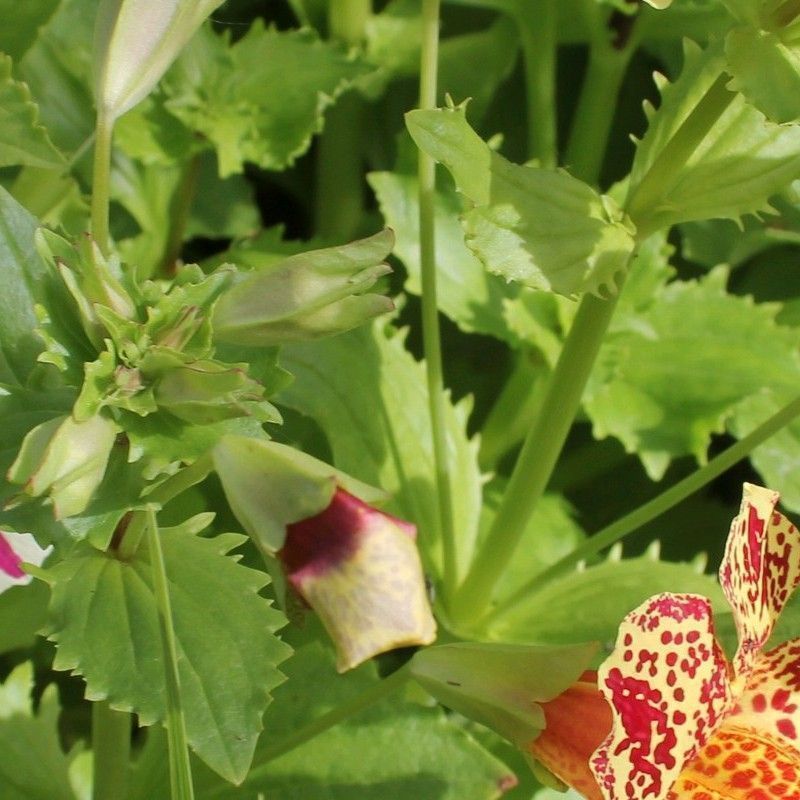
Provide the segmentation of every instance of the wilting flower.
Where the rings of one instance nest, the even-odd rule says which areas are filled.
[[[288,581],[301,597],[317,612],[336,645],[339,671],[347,670],[378,653],[399,647],[431,643],[435,638],[436,629],[427,598],[424,580],[415,543],[417,529],[411,524],[373,508],[341,488],[337,488],[329,505],[317,515],[289,525],[284,546],[278,554],[285,568]]]
[[[435,624],[428,601],[424,577],[415,542],[416,527],[367,504],[381,497],[382,493],[293,448],[275,442],[228,435],[220,440],[213,452],[214,464],[233,512],[264,554],[278,558],[290,586],[319,616],[336,646],[339,671],[350,669],[377,654],[400,646],[429,644],[435,637]]]
[[[40,566],[51,551],[53,547],[41,548],[30,533],[0,532],[0,594],[13,586],[29,584],[32,579],[21,567],[21,563],[25,562]]]
[[[611,707],[613,722],[589,762],[597,784],[581,789],[590,800],[771,800],[800,797],[800,640],[789,641],[763,653],[780,612],[800,580],[800,534],[775,508],[779,494],[745,483],[741,511],[732,524],[720,573],[721,587],[732,608],[740,642],[731,665],[714,637],[710,601],[698,595],[664,593],[651,598],[628,615],[620,627],[615,650],[598,671],[598,687]],[[572,778],[555,759],[537,753],[546,765],[566,781]],[[579,716],[580,710],[566,708]]]

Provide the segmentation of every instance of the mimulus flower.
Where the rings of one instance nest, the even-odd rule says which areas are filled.
[[[654,596],[629,614],[620,627],[615,650],[598,671],[598,687],[611,706],[613,718],[610,732],[590,760],[598,789],[586,796],[608,800],[798,800],[800,792],[800,640],[789,641],[769,651],[763,651],[781,611],[800,579],[800,533],[776,508],[778,493],[746,484],[741,509],[732,524],[720,573],[721,586],[733,612],[740,643],[731,664],[714,638],[711,603],[702,596],[668,593]]]
[[[13,586],[29,584],[33,578],[21,568],[21,564],[25,562],[40,566],[51,551],[53,547],[41,548],[30,533],[0,532],[0,594]]]
[[[436,627],[430,609],[416,543],[416,528],[411,524],[373,508],[341,488],[337,488],[328,507],[313,517],[288,525],[285,543],[278,555],[285,567],[288,583],[316,611],[335,644],[338,656],[337,667],[341,672],[349,669],[378,653],[403,646],[429,644],[435,639]]]
[[[358,481],[319,460],[284,444],[230,435],[222,438],[214,450],[214,463],[229,502],[239,521],[268,558],[277,558],[293,591],[317,613],[336,647],[338,671],[350,669],[377,654],[402,646],[430,644],[435,638],[436,628],[427,595],[424,576],[416,544],[416,527],[369,505],[387,497],[383,493]]]

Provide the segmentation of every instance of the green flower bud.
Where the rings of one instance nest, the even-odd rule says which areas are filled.
[[[117,429],[112,421],[99,414],[78,423],[70,416],[57,417],[33,428],[25,437],[16,459],[8,471],[7,478],[12,483],[23,484],[23,493],[31,497],[50,496],[56,519],[66,518],[80,513],[85,510],[104,476],[108,460],[115,440]]]
[[[220,341],[249,346],[272,346],[293,341],[313,339],[346,331],[394,308],[392,301],[383,295],[366,293],[380,277],[392,271],[382,260],[391,252],[394,240],[393,231],[386,229],[379,234],[347,245],[300,254],[243,275],[235,285],[221,296],[214,310],[214,336]]]
[[[95,31],[95,95],[99,112],[110,120],[116,119],[141,101],[152,89],[208,15],[221,4],[223,0],[101,0],[98,10]]]

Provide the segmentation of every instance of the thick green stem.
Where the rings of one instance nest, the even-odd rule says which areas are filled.
[[[622,49],[615,48],[607,40],[605,27],[590,45],[588,65],[572,124],[564,159],[564,164],[573,176],[590,183],[596,183],[599,178],[617,103],[618,93],[634,48],[630,42]]]
[[[358,93],[351,91],[340,97],[326,115],[325,128],[319,142],[317,155],[316,192],[316,232],[321,238],[347,242],[357,234],[365,214],[364,199],[366,186],[364,176],[363,153],[363,133],[365,118],[365,101]],[[366,27],[372,13],[372,0],[331,0],[328,18],[331,37],[351,46],[358,45],[364,39]]]
[[[584,388],[617,303],[618,294],[612,299],[604,300],[592,295],[584,296],[546,390],[537,419],[526,438],[494,521],[466,579],[457,593],[452,616],[456,624],[468,625],[482,614],[490,602],[495,585],[512,559],[530,517],[546,487],[578,410]]]
[[[335,708],[286,736],[282,737],[280,741],[259,751],[257,765],[249,772],[247,780],[251,782],[256,781],[269,772],[271,761],[304,744],[333,727],[381,701],[402,687],[410,678],[409,665],[407,664],[353,699]],[[230,787],[225,785],[204,795],[209,798],[225,795],[230,792]]]
[[[103,112],[99,110],[96,122],[93,176],[92,184],[91,215],[92,234],[100,249],[106,256],[109,251],[109,219],[111,158],[114,120],[107,118]]]
[[[537,159],[543,167],[555,167],[558,161],[557,150],[557,110],[556,95],[557,25],[558,5],[556,0],[536,0],[535,4],[528,0],[520,0],[515,16],[519,27],[524,60],[527,110],[529,157]]]
[[[112,710],[106,700],[92,703],[93,792],[93,800],[124,800],[127,794],[127,785],[129,769],[132,727],[132,717],[129,713]]]
[[[618,542],[667,511],[719,476],[739,461],[745,458],[757,447],[800,415],[800,397],[798,397],[741,440],[717,456],[705,465],[659,495],[600,531],[570,553],[533,578],[494,610],[486,619],[487,623],[507,615],[526,602],[537,592],[580,561]]]
[[[199,156],[195,155],[184,167],[180,182],[176,189],[170,205],[169,233],[160,267],[160,274],[167,277],[174,277],[178,259],[182,249],[190,212],[196,194],[201,162]]]
[[[166,723],[168,739],[171,794],[172,800],[192,800],[194,795],[184,715],[182,707],[178,666],[177,647],[166,571],[154,506],[148,506],[147,511],[147,540],[152,569],[153,587],[158,614],[164,664],[166,692]]]
[[[443,593],[445,600],[452,596],[458,579],[457,558],[448,465],[448,457],[445,418],[445,401],[440,334],[438,314],[435,239],[435,163],[432,157],[420,150],[418,160],[422,327],[436,483],[444,568]],[[422,8],[422,21],[423,25],[420,76],[420,109],[436,108],[439,22],[440,0],[424,0]]]

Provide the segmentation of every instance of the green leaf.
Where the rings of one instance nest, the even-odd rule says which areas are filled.
[[[467,332],[485,333],[513,344],[518,340],[511,332],[503,317],[505,300],[515,294],[515,287],[504,282],[500,277],[489,274],[478,259],[465,245],[463,232],[458,217],[461,211],[461,204],[454,192],[439,191],[436,196],[435,207],[436,233],[436,258],[438,285],[437,297],[440,310]],[[369,182],[375,192],[386,224],[396,232],[395,254],[403,261],[409,273],[405,285],[406,290],[416,295],[421,293],[419,254],[419,224],[418,181],[415,177],[386,172],[377,172],[369,175]]]
[[[60,0],[53,14],[39,31],[36,39],[18,64],[19,75],[28,85],[39,108],[41,120],[58,148],[65,154],[73,153],[86,142],[93,133],[94,123],[94,107],[91,88],[93,25],[87,21],[95,19],[98,0]]]
[[[615,639],[619,623],[626,614],[650,596],[664,591],[696,593],[711,599],[715,609],[726,612],[728,608],[716,579],[703,573],[706,561],[703,554],[690,563],[672,563],[659,560],[659,549],[657,541],[644,556],[621,561],[621,547],[613,550],[606,561],[594,566],[582,568],[557,578],[544,586],[491,626],[489,633],[493,639],[506,642],[537,643],[573,643],[597,640],[611,644]]]
[[[301,647],[285,667],[289,681],[276,691],[276,699],[267,722],[271,722],[259,746],[252,771],[241,790],[231,788],[227,791],[201,774],[197,775],[198,800],[233,800],[244,791],[247,796],[263,795],[288,800],[406,800],[413,797],[441,800],[488,800],[502,796],[504,789],[515,782],[509,770],[438,710],[420,707],[395,696],[329,730],[275,760],[262,760],[288,731],[298,730],[327,711],[357,698],[376,684],[374,665],[367,665],[344,677],[335,675],[330,651],[317,643]]]
[[[52,143],[45,129],[38,121],[38,109],[31,99],[28,87],[12,78],[12,63],[11,58],[0,53],[0,109],[2,109],[2,132],[0,136],[0,167],[23,165],[37,167],[61,168],[65,166],[64,159]]]
[[[281,352],[282,365],[295,375],[295,381],[277,399],[318,421],[330,441],[336,467],[361,480],[380,487],[395,497],[389,509],[419,526],[418,543],[427,565],[437,569],[441,562],[433,460],[424,368],[403,348],[405,335],[382,323],[378,323],[320,342],[287,346]],[[459,570],[462,575],[469,562],[474,547],[481,501],[481,475],[477,465],[478,439],[469,439],[465,430],[472,403],[468,398],[454,405],[447,397],[445,420],[450,456],[449,469],[452,489],[458,502],[454,508]]]
[[[769,198],[785,189],[788,183],[800,175],[800,125],[775,125],[737,93],[722,113],[707,130],[683,163],[669,164],[661,158],[684,124],[693,125],[693,113],[699,110],[709,93],[720,90],[718,82],[724,68],[724,57],[719,47],[712,46],[702,52],[694,45],[686,42],[684,67],[679,78],[671,84],[660,78],[661,104],[656,112],[646,103],[649,123],[647,132],[638,146],[630,178],[630,209],[638,203],[642,217],[636,215],[636,220],[649,229],[665,228],[681,222],[714,218],[738,219],[744,214],[770,211]],[[651,180],[646,201],[637,192],[653,165],[663,168],[655,185]]]
[[[273,636],[283,619],[257,592],[269,581],[265,574],[238,565],[227,553],[242,543],[244,537],[228,533],[209,540],[195,535],[197,519],[175,528],[160,531],[170,590],[178,650],[180,680],[189,742],[195,753],[228,781],[241,781],[248,770],[271,691],[283,679],[275,665],[285,659],[289,649]],[[88,699],[108,699],[113,708],[137,712],[143,725],[151,725],[165,718],[165,685],[149,556],[144,544],[127,563],[81,542],[68,557],[49,572],[52,588],[49,635],[58,645],[54,668],[78,673],[86,679]]]
[[[466,123],[465,108],[410,111],[406,116],[407,127],[419,147],[445,166],[452,173],[459,191],[474,204],[463,216],[467,244],[490,271],[532,287],[571,296],[581,292],[613,287],[615,276],[625,270],[634,246],[633,229],[611,198],[600,194],[564,171],[512,164],[490,148]]]
[[[14,0],[0,0],[0,19],[13,20],[13,24],[4,24],[0,30],[0,51],[8,54],[17,62],[36,39],[39,28],[46,23],[49,17],[55,12],[58,5],[51,0],[29,0],[22,4]]]
[[[244,162],[251,162],[266,169],[283,169],[309,148],[311,137],[322,129],[324,111],[351,82],[369,69],[367,65],[352,59],[337,45],[322,42],[310,30],[283,32],[264,28],[263,23],[257,21],[244,36],[232,45],[224,38],[201,32],[182,55],[166,84],[170,98],[166,107],[187,126],[207,137],[217,149],[222,177],[242,171]],[[280,91],[265,91],[265,87],[280,86]]]
[[[14,383],[24,381],[35,365],[36,359],[44,344],[33,331],[39,326],[34,310],[34,303],[40,300],[49,280],[45,263],[36,251],[34,236],[38,222],[10,196],[6,190],[0,187],[0,278],[3,288],[4,311],[0,319],[0,380]]]
[[[778,306],[754,304],[751,298],[730,296],[725,290],[727,274],[721,267],[699,282],[674,282],[661,291],[658,302],[630,320],[627,330],[620,330],[605,343],[585,396],[585,405],[598,439],[610,434],[619,438],[628,451],[638,453],[652,479],[661,477],[673,457],[690,454],[704,462],[711,434],[722,432],[738,403],[767,388],[795,387],[800,361],[796,352],[796,337],[792,330],[775,323]]]
[[[31,662],[25,662],[16,668],[0,687],[0,751],[4,755],[0,761],[0,793],[5,800],[75,800],[68,777],[69,759],[62,751],[59,743],[58,720],[59,710],[57,689],[54,685],[46,689],[39,705],[38,714],[34,715],[32,706],[33,670]]]
[[[728,69],[734,77],[731,87],[739,91],[770,120],[777,123],[797,122],[800,118],[800,48],[796,45],[786,45],[778,34],[745,27],[735,29],[728,34],[725,44]]]
[[[11,587],[0,595],[0,653],[32,645],[38,632],[45,626],[49,593],[47,586],[37,580],[27,585]]]

